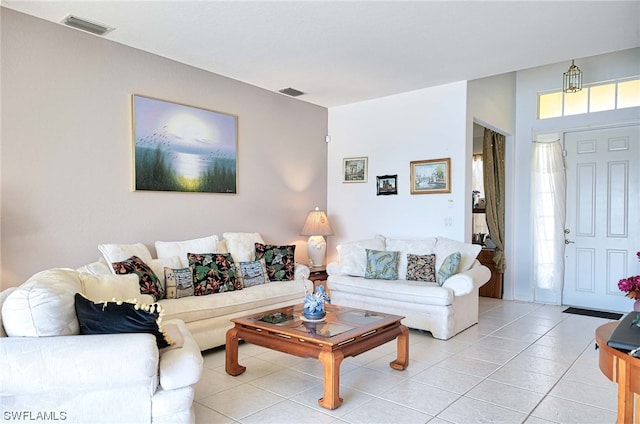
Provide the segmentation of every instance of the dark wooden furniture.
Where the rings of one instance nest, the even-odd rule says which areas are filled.
[[[610,380],[618,384],[618,397],[617,420],[618,424],[625,424],[640,423],[640,358],[634,358],[624,351],[618,350],[608,346],[607,342],[618,323],[616,321],[599,326],[596,330],[595,337],[596,343],[599,348],[599,367],[603,374]],[[636,405],[634,412],[634,397]]]
[[[310,273],[309,280],[313,282],[314,286],[314,292],[318,285],[323,285],[326,291],[327,288],[326,281],[328,277],[325,266],[320,267],[310,268]]]
[[[493,260],[494,249],[484,248],[480,251],[477,259],[482,264],[488,267],[491,272],[491,279],[479,289],[479,295],[481,296],[501,299],[503,294],[503,274],[498,272],[495,268]]]
[[[303,305],[296,305],[234,319],[235,326],[226,333],[226,355],[225,368],[227,373],[234,376],[242,374],[247,368],[238,363],[238,344],[239,340],[297,356],[318,358],[324,367],[324,395],[318,402],[320,406],[329,409],[334,409],[340,406],[344,400],[339,395],[340,366],[343,358],[357,355],[388,342],[397,339],[397,359],[389,363],[393,369],[404,370],[408,365],[409,334],[407,328],[399,322],[405,317],[326,304],[326,319],[322,322],[304,322],[301,317]]]

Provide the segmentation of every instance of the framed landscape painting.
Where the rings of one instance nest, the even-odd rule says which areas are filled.
[[[237,116],[137,95],[132,95],[134,162],[134,190],[170,191],[237,194]]]
[[[368,164],[368,157],[357,157],[353,158],[343,158],[343,183],[362,183],[367,182]]]
[[[410,162],[411,194],[424,194],[447,193],[451,193],[451,181],[450,158],[415,161]]]

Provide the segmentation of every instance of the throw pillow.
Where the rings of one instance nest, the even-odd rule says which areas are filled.
[[[400,278],[404,278],[407,274],[408,259],[407,254],[422,255],[435,254],[436,237],[425,237],[427,238],[415,239],[386,238],[385,243],[385,248],[378,250],[396,251],[400,252],[398,270],[398,274]]]
[[[265,260],[261,259],[257,261],[245,262],[240,262],[237,266],[239,278],[242,280],[243,287],[248,287],[263,284],[269,282]]]
[[[407,254],[407,268],[406,279],[408,280],[417,281],[436,282],[435,259],[435,254],[423,255],[419,255]]]
[[[366,254],[367,260],[365,274],[364,278],[370,279],[398,280],[398,264],[399,252],[395,251],[382,251],[366,249]]]
[[[94,275],[86,273],[80,273],[81,285],[82,289],[81,292],[84,296],[93,301],[105,301],[115,299],[137,299],[142,301],[141,296],[138,276],[136,274],[120,275],[106,274],[98,275]]]
[[[155,245],[157,256],[160,259],[178,256],[180,262],[179,267],[184,268],[188,267],[188,260],[187,256],[189,252],[198,253],[220,252],[217,248],[218,238],[215,234],[211,236],[195,239],[180,241],[164,242],[166,241],[156,241]]]
[[[151,254],[146,246],[141,243],[136,243],[132,244],[99,244],[98,248],[101,253],[108,264],[123,261],[134,256],[136,256],[146,263],[150,263],[152,259]],[[115,273],[112,267],[110,271],[115,274]]]
[[[295,245],[277,246],[259,243],[255,243],[255,255],[257,260],[264,259],[266,264],[269,280],[274,281],[290,281],[295,279],[295,261],[294,257],[295,251]]]
[[[240,281],[237,277],[234,261],[230,254],[216,253],[189,253],[188,257],[194,285],[194,295],[199,296],[236,290],[241,290],[242,286]]]
[[[162,285],[154,271],[143,261],[138,256],[133,256],[128,259],[120,262],[115,262],[111,264],[116,274],[122,275],[125,274],[135,274],[139,276],[140,293],[151,295],[155,301],[162,299],[164,296],[164,291]]]
[[[343,274],[354,276],[364,277],[366,266],[366,254],[365,249],[380,250],[385,250],[385,236],[377,235],[372,239],[340,244],[336,247],[339,257],[340,273]]]
[[[434,251],[432,252],[436,254],[436,267],[438,270],[442,266],[441,261],[453,253],[458,251],[461,255],[461,259],[458,271],[463,272],[471,268],[476,258],[482,249],[482,245],[461,242],[443,237],[438,237]]]
[[[453,275],[457,273],[461,258],[460,252],[454,252],[445,258],[437,274],[437,282],[441,287],[447,279]]]
[[[166,290],[165,295],[167,299],[177,299],[194,295],[194,284],[192,272],[190,268],[181,268],[177,269],[166,267],[165,266],[164,271]]]
[[[95,303],[76,292],[75,299],[75,309],[80,328],[80,334],[84,335],[91,334],[145,333],[151,334],[155,336],[158,348],[162,348],[172,345],[173,341],[165,335],[160,323],[163,312],[161,306],[157,304],[143,305],[123,301],[113,302],[103,302]]]
[[[259,233],[228,232],[223,233],[223,238],[226,242],[228,251],[232,256],[235,262],[246,262],[255,260],[255,243],[265,243]]]

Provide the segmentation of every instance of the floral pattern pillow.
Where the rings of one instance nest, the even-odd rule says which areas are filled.
[[[237,276],[237,272],[233,259],[229,253],[188,253],[188,257],[189,267],[192,273],[194,288],[194,296],[200,296],[243,289],[241,281]]]
[[[176,269],[168,267],[164,267],[165,282],[166,288],[166,299],[175,299],[192,296],[194,295],[194,287],[193,276],[190,268],[182,268]]]
[[[294,257],[295,251],[295,245],[278,246],[259,243],[255,243],[256,260],[264,259],[266,264],[268,277],[270,281],[287,281],[294,280],[295,276],[295,261]]]
[[[399,252],[395,251],[383,251],[366,249],[366,254],[367,260],[364,278],[369,279],[398,280],[398,266]]]
[[[453,275],[456,274],[461,260],[461,252],[454,252],[446,257],[437,273],[437,282],[441,287],[447,279]]]
[[[164,289],[162,284],[152,269],[137,256],[133,256],[123,261],[111,263],[116,274],[120,275],[131,274],[135,274],[139,277],[140,293],[152,295],[154,302],[164,298]]]
[[[415,281],[436,282],[435,259],[435,254],[421,255],[407,254],[407,272],[406,279],[409,280]]]

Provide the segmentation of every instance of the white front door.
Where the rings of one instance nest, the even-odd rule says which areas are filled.
[[[586,308],[623,312],[632,310],[633,300],[627,299],[617,286],[619,279],[640,273],[640,266],[635,253],[640,250],[640,171],[640,126],[628,126],[619,128],[567,133],[563,136],[566,153],[567,181],[566,229],[565,270],[562,304]]]

